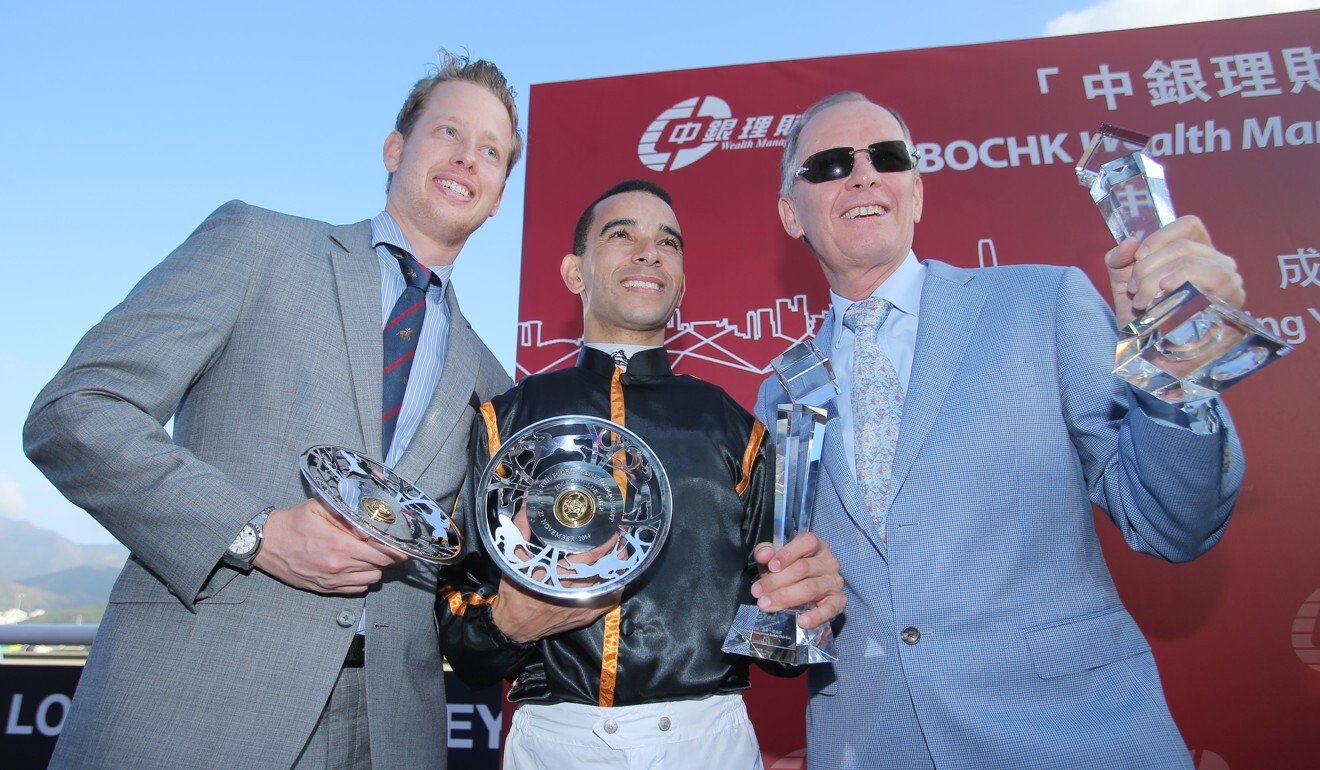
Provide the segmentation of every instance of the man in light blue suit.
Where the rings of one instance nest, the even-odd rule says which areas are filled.
[[[815,341],[834,361],[842,392],[829,416],[813,529],[832,545],[847,584],[848,610],[835,624],[840,662],[810,670],[809,763],[812,768],[1190,768],[1189,754],[1168,711],[1149,646],[1116,593],[1093,526],[1092,504],[1105,509],[1132,548],[1173,562],[1194,559],[1221,538],[1245,467],[1225,406],[1213,401],[1189,416],[1132,389],[1111,374],[1116,334],[1115,317],[1080,270],[1045,265],[962,270],[936,261],[918,262],[910,247],[924,201],[910,136],[897,114],[852,91],[827,98],[804,113],[786,144],[779,211],[786,231],[810,247],[831,286],[833,306]],[[1129,240],[1106,255],[1119,324],[1126,323],[1159,293],[1188,280],[1240,307],[1245,295],[1233,260],[1215,250],[1199,220],[1186,216],[1138,244]],[[786,396],[773,380],[762,387],[757,410],[765,422]]]

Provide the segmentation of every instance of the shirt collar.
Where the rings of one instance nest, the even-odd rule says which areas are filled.
[[[617,343],[607,343],[590,342],[584,344],[586,346],[606,353],[616,358],[618,353],[622,353],[625,359],[629,359],[637,353],[658,346],[650,345],[641,345]]]
[[[378,247],[382,244],[392,246],[412,256],[413,251],[407,237],[392,216],[387,210],[383,210],[371,221],[372,241],[373,247]]]
[[[870,296],[880,298],[889,302],[896,311],[919,318],[922,289],[927,268],[917,260],[914,252],[910,251],[894,272],[874,290]],[[843,322],[844,315],[855,302],[839,295],[831,289],[830,294],[833,313],[834,339],[838,340],[844,331]]]
[[[669,361],[668,350],[662,346],[648,348],[632,354],[629,358],[627,372],[630,377],[669,376],[673,374]],[[611,377],[616,367],[611,354],[594,347],[583,347],[578,358],[577,367]]]
[[[387,246],[404,252],[411,256],[415,256],[408,239],[396,221],[387,210],[383,210],[371,220],[372,246],[379,251],[380,247]],[[433,286],[438,284],[442,288],[450,279],[453,269],[453,264],[428,268],[434,276]]]

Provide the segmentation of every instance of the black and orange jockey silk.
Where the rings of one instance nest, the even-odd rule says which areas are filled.
[[[493,622],[490,611],[499,591],[500,573],[486,555],[470,519],[471,500],[466,498],[459,516],[469,551],[465,559],[441,571],[437,611],[442,651],[458,676],[478,689],[505,679],[513,680],[512,701],[548,704],[562,702],[614,706],[698,698],[747,688],[750,658],[722,653],[720,648],[739,605],[753,602],[749,589],[756,573],[751,553],[756,543],[770,540],[773,515],[773,449],[757,420],[718,387],[688,376],[674,375],[663,347],[634,353],[621,376],[609,354],[584,347],[574,368],[531,376],[483,408],[473,430],[471,474],[480,474],[498,442],[533,422],[575,413],[619,420],[653,449],[668,474],[673,496],[673,517],[669,536],[654,564],[626,587],[620,607],[586,627],[523,645],[508,639]],[[500,436],[491,435],[492,420]]]

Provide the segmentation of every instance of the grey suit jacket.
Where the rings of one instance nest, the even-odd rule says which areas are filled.
[[[266,505],[288,506],[309,496],[297,470],[298,453],[316,442],[343,445],[381,458],[381,379],[380,278],[368,222],[336,227],[231,202],[220,208],[84,337],[58,375],[38,396],[23,432],[27,454],[71,501],[88,511],[133,552],[114,590],[53,761],[53,767],[290,767],[326,703],[362,611],[367,607],[367,694],[373,761],[380,767],[444,767],[446,754],[443,674],[433,618],[435,569],[413,561],[391,569],[366,597],[320,595],[291,588],[258,571],[243,575],[220,564],[222,553],[243,524]],[[472,406],[507,389],[510,379],[467,324],[449,288],[451,322],[443,374],[422,424],[396,468],[444,505],[458,494],[468,450]],[[173,438],[162,427],[173,417]]]
[[[1121,602],[1106,566],[1093,522],[1092,504],[1106,510],[1132,548],[1172,561],[1189,560],[1219,542],[1243,475],[1243,457],[1226,411],[1216,406],[1222,429],[1208,436],[1153,420],[1137,407],[1123,382],[1111,374],[1115,337],[1113,317],[1086,277],[1078,270],[1034,265],[968,270],[928,261],[917,341],[893,467],[886,542],[880,539],[845,457],[840,421],[833,414],[826,432],[812,529],[831,544],[846,582],[849,606],[835,627],[840,661],[809,670],[808,761],[811,768],[1089,768],[1190,768],[1189,756],[1165,703],[1150,647]],[[776,382],[764,384],[757,408],[764,421],[784,396]],[[829,319],[817,342],[828,354],[833,343]]]

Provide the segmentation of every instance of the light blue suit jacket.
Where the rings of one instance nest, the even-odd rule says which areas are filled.
[[[894,465],[886,543],[879,539],[845,458],[839,420],[832,414],[826,435],[812,529],[828,541],[841,564],[850,603],[835,625],[840,661],[810,668],[809,763],[812,768],[1190,768],[1186,748],[1169,714],[1149,646],[1118,597],[1093,526],[1092,503],[1106,510],[1132,548],[1173,562],[1194,559],[1222,537],[1245,465],[1223,405],[1214,407],[1222,429],[1208,436],[1149,419],[1136,405],[1125,384],[1111,374],[1115,337],[1113,316],[1084,274],[1074,268],[1020,266],[968,270],[928,261],[919,330]],[[788,399],[773,379],[761,387],[757,413],[769,425],[775,405]],[[829,354],[832,324],[828,318],[816,343]]]

